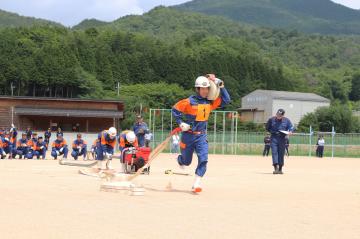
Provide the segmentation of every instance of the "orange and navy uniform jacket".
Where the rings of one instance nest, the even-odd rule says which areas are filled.
[[[134,143],[132,144],[127,141],[126,136],[126,134],[130,131],[124,131],[120,134],[119,141],[119,148],[121,152],[124,148],[133,147],[139,147],[138,139],[136,138]]]
[[[17,147],[17,149],[29,149],[29,140],[27,139],[22,139],[22,138],[18,140],[16,145]],[[22,146],[22,144],[26,144],[27,145],[26,147]]]
[[[114,150],[116,145],[116,137],[113,138],[115,139],[111,139],[109,134],[107,130],[103,130],[98,136],[98,139],[103,150],[105,152],[108,150],[106,149],[113,150]]]
[[[28,140],[28,143],[29,149],[34,150],[35,150],[36,146],[37,140],[36,138],[31,138],[33,139]]]
[[[10,137],[10,143],[13,145],[17,144],[16,143],[17,136],[17,132],[15,128],[11,133],[9,139]]]
[[[52,148],[56,150],[61,150],[59,149],[63,148],[67,147],[67,143],[65,139],[59,140],[57,139],[53,142],[52,147]]]
[[[82,140],[83,139],[79,140],[77,139],[74,141],[73,142],[72,146],[73,150],[78,151],[76,150],[80,150],[78,148],[80,145],[81,149],[88,147],[87,146],[87,145],[86,141]]]
[[[231,102],[230,96],[225,88],[221,88],[219,97],[213,101],[211,101],[198,95],[194,95],[180,101],[173,107],[172,112],[175,119],[178,124],[185,122],[191,126],[191,131],[205,133],[207,129],[207,122],[211,112],[212,111],[220,107],[223,107]]]
[[[12,145],[10,135],[4,135],[4,137],[0,137],[0,148],[6,148]]]
[[[39,141],[35,143],[34,146],[34,150],[37,151],[41,151],[45,149],[46,150],[47,145],[45,141],[41,142],[41,144]]]
[[[94,149],[97,147],[99,142],[100,142],[99,139],[95,139],[93,143],[91,148]]]

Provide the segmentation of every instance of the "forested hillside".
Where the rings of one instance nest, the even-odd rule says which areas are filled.
[[[302,32],[310,33],[333,34],[360,34],[360,11],[349,8],[339,4],[335,3],[330,0],[224,0],[220,1],[216,0],[195,0],[176,6],[176,9],[199,12],[206,14],[223,16],[236,21],[248,23],[255,25],[276,28],[281,28],[289,30],[295,29]]]
[[[121,18],[111,23],[102,24],[95,20],[91,20],[82,24],[83,29],[77,30],[60,27],[39,26],[22,28],[7,28],[0,30],[0,94],[10,94],[11,82],[15,87],[15,95],[62,97],[78,97],[115,98],[117,81],[121,84],[120,97],[128,97],[131,92],[135,92],[130,96],[146,98],[145,93],[159,100],[143,102],[152,108],[158,105],[168,107],[174,104],[173,100],[166,101],[154,91],[162,93],[164,86],[171,84],[172,94],[177,95],[192,89],[194,80],[198,75],[210,72],[214,72],[224,79],[235,102],[228,108],[234,109],[239,106],[241,97],[255,89],[289,90],[314,92],[341,102],[347,102],[349,98],[357,101],[358,70],[360,63],[360,36],[332,36],[308,35],[297,32],[253,27],[217,17],[208,16],[196,13],[182,12],[171,8],[159,7],[142,16],[132,16]],[[140,86],[134,88],[132,84],[146,84],[152,92],[136,91]]]
[[[15,13],[11,13],[6,11],[0,10],[0,28],[9,27],[22,27],[41,26],[49,25],[50,26],[56,26],[60,27],[62,25],[51,21],[31,17],[27,17],[21,16]]]

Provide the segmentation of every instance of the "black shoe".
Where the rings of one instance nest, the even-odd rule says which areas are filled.
[[[284,174],[282,170],[279,170],[277,174],[282,174],[280,175]]]
[[[273,173],[274,175],[279,173],[279,170],[278,165],[274,165],[274,169]]]

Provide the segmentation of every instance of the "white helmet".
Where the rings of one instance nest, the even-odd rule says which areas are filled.
[[[112,136],[112,138],[116,137],[117,133],[117,129],[114,127],[110,127],[112,128],[109,128],[108,132],[111,138]]]
[[[130,143],[134,143],[136,139],[136,136],[134,132],[132,131],[130,131],[126,133],[126,140]]]
[[[210,84],[209,79],[204,76],[201,76],[197,78],[195,82],[195,87],[198,88],[206,88],[210,87]]]

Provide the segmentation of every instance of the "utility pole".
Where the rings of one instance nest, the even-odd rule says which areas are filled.
[[[117,81],[117,88],[116,86],[117,90],[117,96],[119,96],[120,92],[120,83],[121,82]]]
[[[11,82],[11,96],[13,96],[13,92],[15,87],[13,84],[13,82]]]

